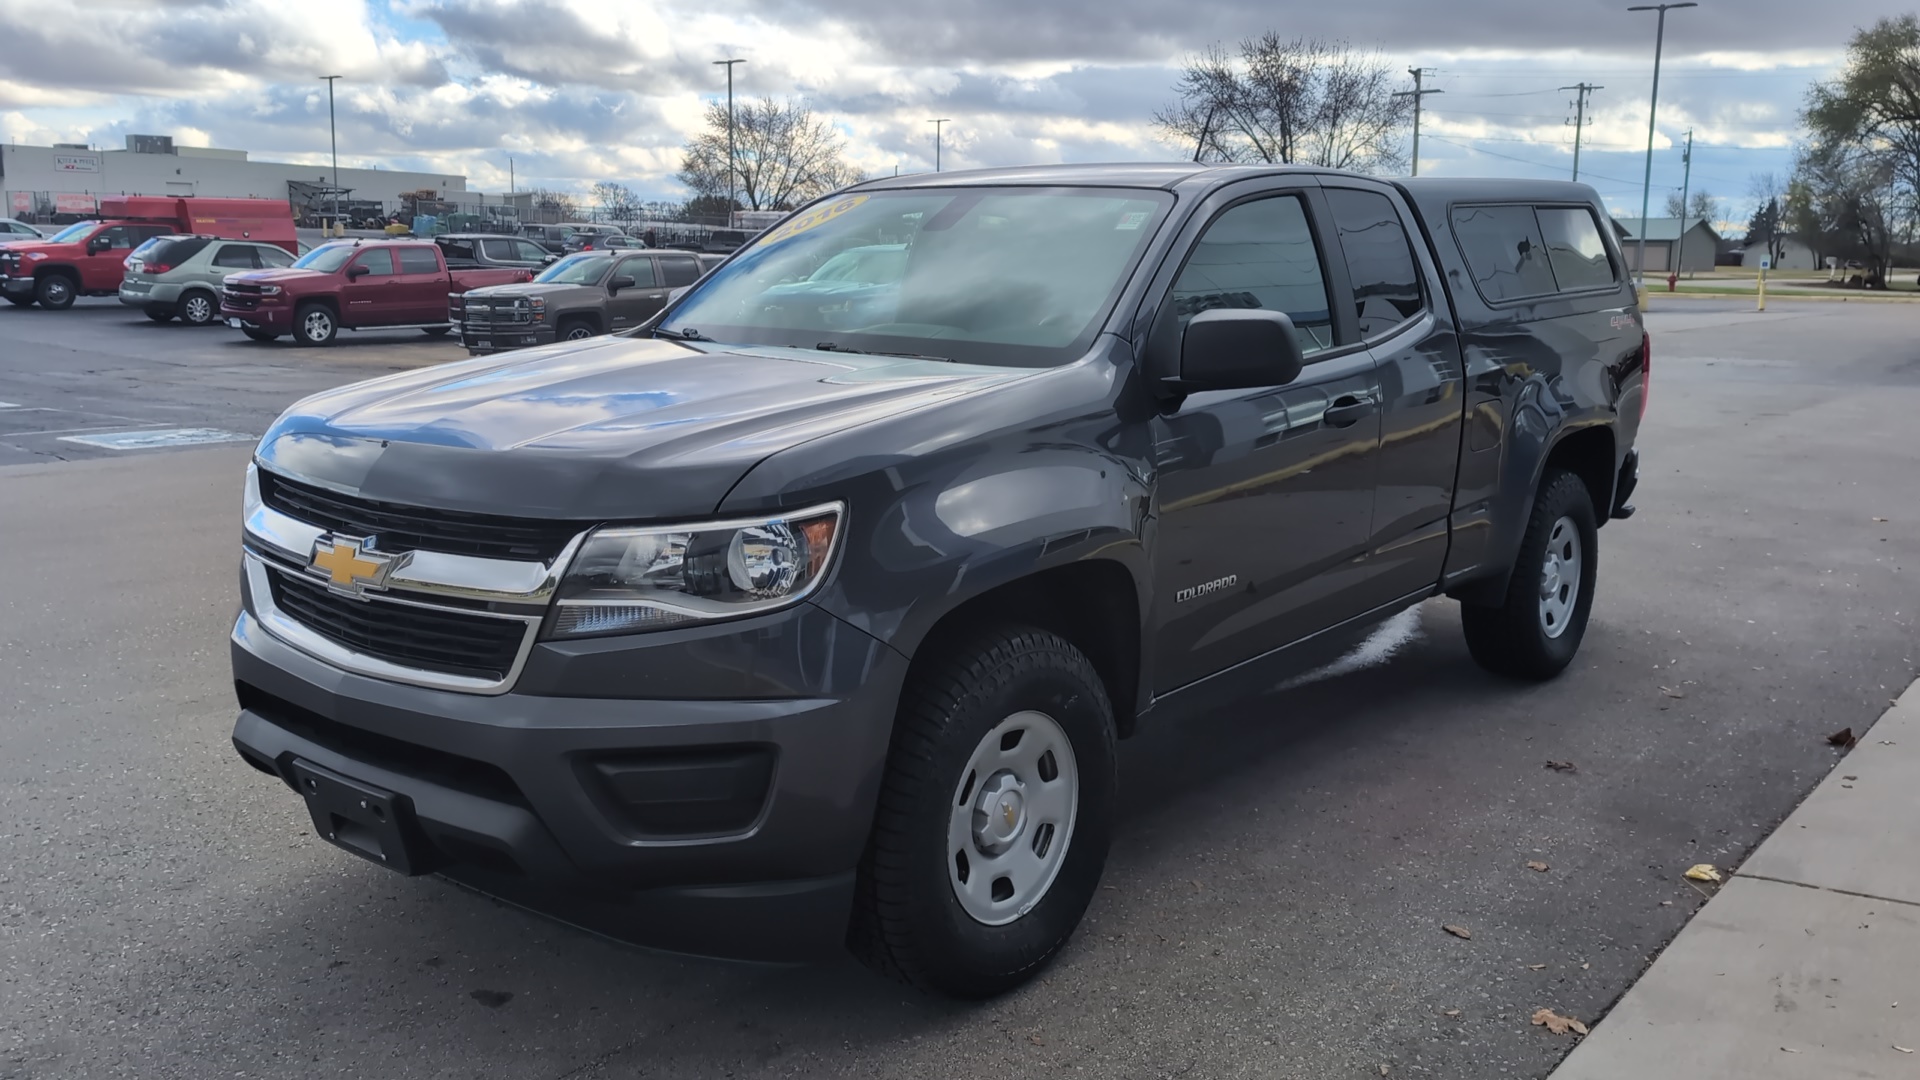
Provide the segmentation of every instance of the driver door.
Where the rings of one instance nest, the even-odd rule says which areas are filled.
[[[621,258],[608,277],[610,295],[608,300],[609,332],[618,332],[641,324],[664,306],[665,292],[658,287],[653,259],[645,254]],[[623,286],[617,291],[612,291],[612,282],[619,278],[631,278],[632,284]]]

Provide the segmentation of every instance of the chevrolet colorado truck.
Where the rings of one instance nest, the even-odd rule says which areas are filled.
[[[1600,527],[1629,515],[1652,356],[1635,293],[1600,199],[1575,182],[1442,179],[1388,181],[1299,166],[1137,165],[1035,167],[882,179],[827,196],[764,233],[637,331],[412,371],[304,398],[266,431],[244,476],[242,608],[231,632],[239,757],[296,793],[323,838],[402,874],[434,873],[628,940],[683,952],[795,961],[846,945],[877,969],[958,997],[990,996],[1027,980],[1064,946],[1098,888],[1120,801],[1116,741],[1259,692],[1345,653],[1391,615],[1441,594],[1458,601],[1472,658],[1514,680],[1550,679],[1575,657],[1596,595]],[[869,323],[765,297],[846,251],[904,244],[896,283]]]
[[[292,253],[296,247],[295,231],[289,204],[283,200],[180,197],[112,196],[101,199],[101,209],[107,220],[78,222],[42,241],[14,242],[0,248],[0,295],[16,306],[38,305],[49,310],[65,310],[80,296],[118,296],[131,252],[150,239],[173,234],[191,234],[275,244]]]
[[[251,339],[265,342],[290,333],[300,346],[330,345],[340,329],[358,330],[419,329],[433,337],[450,333],[449,296],[492,285],[531,280],[532,273],[525,268],[487,267],[448,270],[441,247],[430,241],[375,240],[334,241],[314,248],[287,268],[238,273],[226,277],[221,291],[220,316]]]

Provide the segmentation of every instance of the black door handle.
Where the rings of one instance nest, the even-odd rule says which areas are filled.
[[[1334,400],[1333,404],[1324,411],[1323,420],[1327,427],[1345,427],[1353,425],[1363,418],[1377,411],[1378,403],[1371,395],[1344,395]]]

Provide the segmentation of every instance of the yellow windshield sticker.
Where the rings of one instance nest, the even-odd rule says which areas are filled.
[[[818,227],[836,219],[869,199],[869,195],[862,194],[840,198],[816,206],[780,225],[761,239],[760,244],[767,245],[777,243]]]

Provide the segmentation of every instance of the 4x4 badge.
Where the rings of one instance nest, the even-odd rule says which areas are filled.
[[[326,534],[315,540],[308,568],[309,572],[325,578],[330,591],[357,599],[364,599],[368,590],[385,590],[387,580],[391,573],[411,560],[411,552],[394,555],[372,550],[372,540]]]

